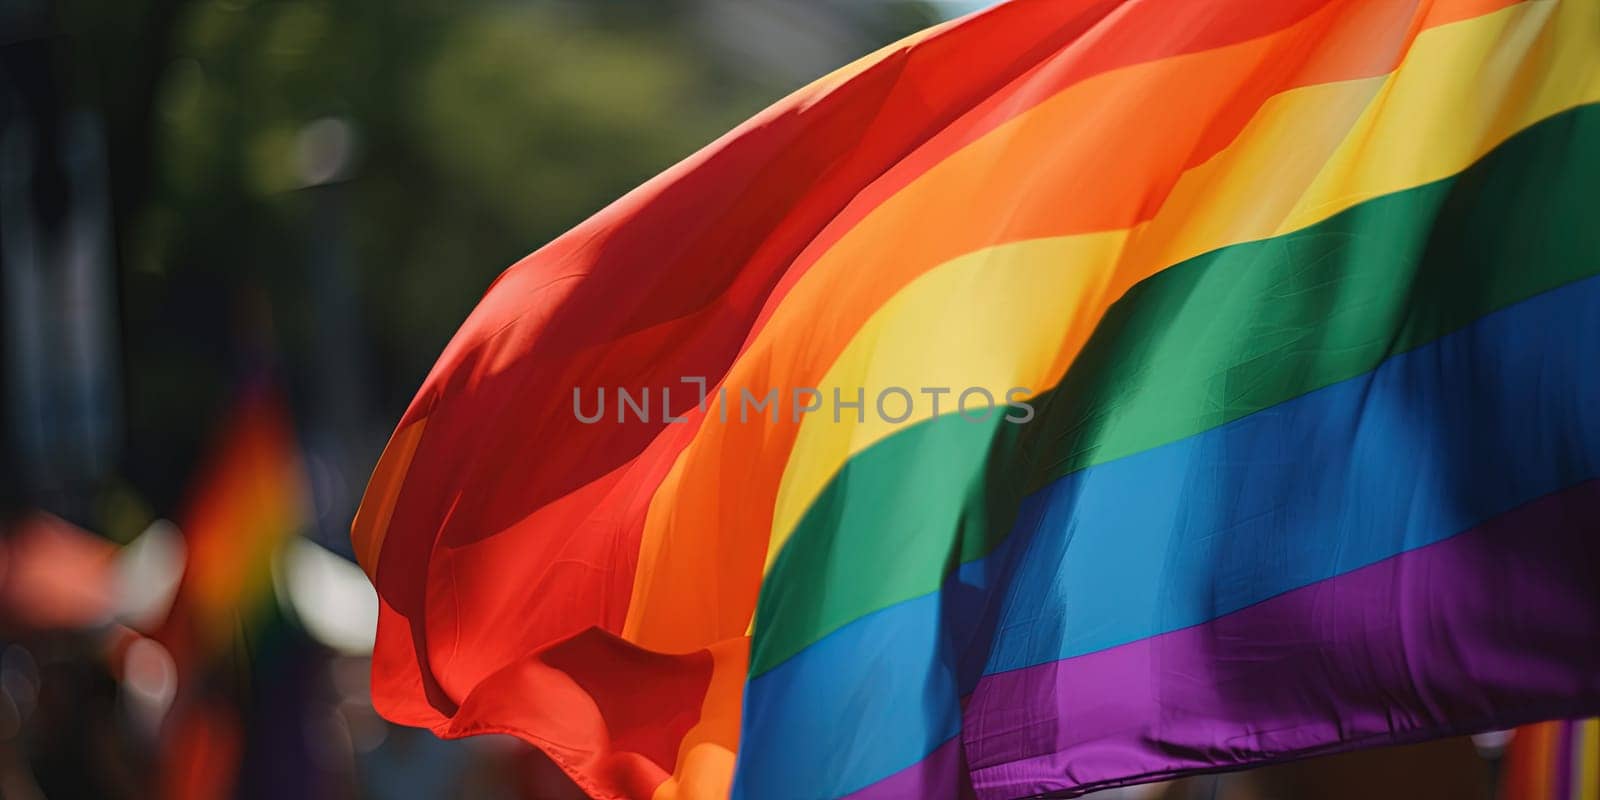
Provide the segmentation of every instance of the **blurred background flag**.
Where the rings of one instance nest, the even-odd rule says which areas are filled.
[[[1538,723],[1516,729],[1503,758],[1500,800],[1595,800],[1600,797],[1600,719],[1591,718],[1580,720],[1561,720]]]
[[[1118,2],[1017,0],[911,36],[796,92],[504,271],[449,343],[393,432],[352,526],[352,549],[380,595],[372,696],[385,717],[448,737],[507,732],[535,745],[596,798],[1047,797],[1600,711],[1600,549],[1600,372],[1600,234],[1591,223],[1600,179],[1600,4],[1547,0]]]
[[[162,727],[158,795],[169,800],[205,800],[235,795],[245,743],[245,699],[269,627],[276,624],[271,566],[281,550],[304,529],[309,518],[309,499],[299,448],[282,399],[269,383],[259,382],[246,387],[217,434],[211,455],[200,465],[181,525],[187,552],[182,578],[168,616],[156,634],[174,662],[177,691]]]
[[[281,547],[304,530],[310,517],[308,488],[295,435],[279,395],[264,385],[247,388],[217,435],[214,450],[197,473],[187,511],[180,526],[188,549],[184,575],[162,637],[181,660],[202,662],[234,648],[238,636],[268,613],[273,602],[271,566]]]

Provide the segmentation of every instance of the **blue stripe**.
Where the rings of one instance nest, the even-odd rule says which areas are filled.
[[[959,697],[971,690],[980,672],[992,673],[1080,655],[1207,621],[1288,591],[1446,538],[1545,494],[1600,475],[1600,278],[1583,280],[1499,311],[1431,344],[1386,360],[1378,369],[1184,440],[1066,476],[1026,499],[1017,525],[994,554],[963,566],[939,591],[857,619],[747,685],[735,798],[805,798],[844,795],[911,765],[959,730]]]
[[[866,615],[839,629],[746,685],[733,798],[762,799],[838,797],[866,786],[917,762],[959,732],[960,723],[959,697],[970,691],[981,674],[995,614],[985,612],[999,597],[996,582],[1011,573],[1009,556],[1014,539],[1006,538],[986,558],[961,565],[940,590]]]

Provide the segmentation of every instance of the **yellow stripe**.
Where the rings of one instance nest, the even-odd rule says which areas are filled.
[[[1573,755],[1574,772],[1573,795],[1577,800],[1600,800],[1600,718],[1592,718],[1583,721],[1577,725],[1573,745],[1576,749]]]
[[[1446,177],[1460,171],[1520,129],[1568,108],[1600,99],[1600,3],[1540,0],[1422,32],[1396,72],[1384,77],[1304,87],[1272,97],[1231,146],[1183,177],[1152,220],[1127,231],[1044,239],[995,247],[948,262],[916,280],[873,315],[832,367],[820,388],[830,410],[834,387],[850,400],[861,386],[869,399],[867,420],[813,413],[802,424],[780,488],[767,555],[768,568],[804,511],[849,457],[897,430],[932,416],[932,398],[921,394],[905,422],[884,422],[870,403],[884,387],[985,386],[999,398],[1012,385],[1041,390],[1056,383],[1108,306],[1131,286],[1170,265],[1223,246],[1280,235],[1309,226],[1366,200]],[[900,398],[891,398],[888,412],[900,414]]]

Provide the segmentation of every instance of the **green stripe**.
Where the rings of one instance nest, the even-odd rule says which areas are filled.
[[[857,617],[936,590],[956,565],[984,556],[1010,529],[1023,496],[1065,474],[1185,438],[1372,369],[1388,356],[1421,346],[1499,308],[1600,271],[1600,106],[1591,104],[1532,125],[1457,176],[1372,200],[1299,232],[1221,249],[1167,269],[1135,287],[1113,306],[1061,383],[1036,399],[1037,417],[1025,426],[942,416],[899,432],[850,459],[808,510],[762,585],[752,645],[751,676],[759,675]]]

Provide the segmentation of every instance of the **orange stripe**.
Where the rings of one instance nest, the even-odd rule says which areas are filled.
[[[742,690],[748,667],[749,639],[742,637],[722,642],[709,649],[713,660],[712,675],[698,722],[685,736],[680,746],[675,773],[654,790],[653,800],[720,800],[729,797],[740,732]]]
[[[1017,61],[1036,65],[977,104],[863,190],[859,198],[812,241],[772,293],[753,330],[760,330],[777,306],[812,264],[881,204],[945,159],[1072,85],[1105,72],[1185,54],[1223,47],[1286,30],[1337,0],[1282,0],[1241,13],[1185,0],[1158,0],[1134,4],[1105,0],[1013,0],[961,22],[961,32],[973,38],[989,39],[985,26],[1005,26],[1051,32],[1034,40],[1032,51],[1014,46]],[[953,22],[879,51],[885,59],[904,59],[908,73],[916,61],[927,82],[940,79],[936,69],[971,70],[968,59],[944,47],[939,35],[949,30]],[[806,88],[833,86],[859,73],[865,58]],[[1451,5],[1462,17],[1483,13],[1464,2]],[[1429,25],[1450,21],[1450,11],[1434,11]],[[1482,8],[1492,10],[1517,0],[1490,0]],[[927,40],[929,45],[918,49],[901,45]]]
[[[1555,747],[1559,734],[1559,722],[1545,722],[1520,727],[1516,729],[1508,759],[1504,789],[1505,800],[1549,800],[1553,790],[1552,779]]]
[[[936,166],[874,209],[825,253],[796,285],[728,375],[727,386],[756,389],[816,386],[869,315],[908,283],[942,262],[999,243],[1129,227],[1153,217],[1184,173],[1232,142],[1266,99],[1290,88],[1384,74],[1393,68],[1419,30],[1512,4],[1501,0],[1462,0],[1440,3],[1418,16],[1411,0],[1375,2],[1335,4],[1278,33],[1236,45],[1134,66],[1081,81],[1004,124]],[[755,601],[778,486],[799,426],[783,415],[777,424],[704,424],[657,491],[646,524],[624,636],[652,649],[682,652],[745,633]]]

